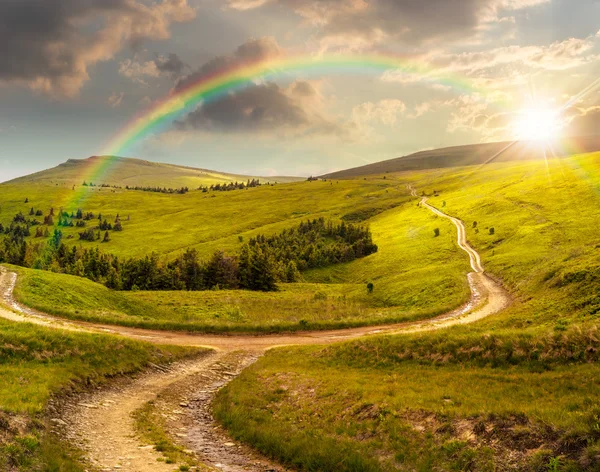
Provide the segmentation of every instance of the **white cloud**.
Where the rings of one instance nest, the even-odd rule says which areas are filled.
[[[115,108],[119,107],[121,104],[124,97],[124,93],[123,92],[119,93],[114,92],[108,97],[107,102],[111,108]]]

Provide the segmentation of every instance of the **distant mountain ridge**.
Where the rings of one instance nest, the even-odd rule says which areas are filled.
[[[86,159],[69,159],[55,167],[15,179],[4,183],[46,183],[76,185],[83,184],[83,179],[94,180],[89,175],[90,166],[100,165],[99,160],[111,160],[109,172],[98,181],[92,183],[122,186],[140,186],[176,188],[185,187],[196,188],[202,185],[209,185],[245,181],[249,179],[258,179],[264,183],[276,182],[281,183],[305,180],[301,177],[279,176],[271,177],[227,173],[207,169],[163,163],[159,163],[140,159],[111,156],[92,156]]]
[[[349,169],[328,173],[320,177],[327,178],[347,178],[392,172],[412,171],[451,167],[482,165],[491,162],[504,162],[521,160],[544,159],[544,152],[529,141],[517,141],[515,142],[500,142],[457,146],[421,151],[405,156]],[[566,138],[559,141],[553,149],[555,157],[559,157],[573,154],[600,151],[600,136],[590,136],[588,137]],[[552,158],[552,152],[548,150],[547,156]]]

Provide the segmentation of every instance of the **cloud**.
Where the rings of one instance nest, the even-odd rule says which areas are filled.
[[[124,93],[123,92],[119,93],[114,92],[108,97],[107,102],[112,108],[116,108],[120,106],[124,97]]]
[[[195,10],[188,5],[187,0],[164,0],[150,4],[137,0],[3,0],[0,5],[0,84],[20,84],[48,94],[70,96],[76,95],[89,77],[89,68],[101,61],[109,60],[127,44],[138,44],[147,39],[161,40],[170,37],[170,26],[174,23],[188,21],[195,17]]]
[[[328,135],[342,133],[342,128],[334,120],[327,117],[322,108],[322,98],[319,92],[311,83],[304,81],[298,81],[285,88],[271,82],[249,86],[215,101],[202,104],[176,125],[181,130],[196,130],[229,133],[252,133],[275,134],[279,136]]]
[[[155,59],[154,62],[158,71],[165,73],[173,77],[178,77],[182,75],[185,69],[189,67],[177,54],[173,53],[169,53],[168,57],[160,56]]]
[[[291,9],[309,24],[319,29],[321,37],[325,46],[360,47],[394,39],[414,43],[422,43],[437,39],[462,40],[474,35],[488,24],[502,21],[501,13],[529,7],[548,2],[550,0],[429,0],[425,1],[405,0],[228,0],[229,9],[246,10],[277,4]]]
[[[148,77],[155,78],[166,75],[172,79],[176,79],[180,78],[189,66],[175,53],[170,53],[168,56],[158,55],[152,60],[144,61],[137,56],[132,59],[127,59],[120,62],[119,69],[120,75],[128,78],[137,83],[147,86],[148,84],[146,80]]]
[[[146,77],[160,77],[160,71],[157,67],[156,63],[153,61],[138,62],[137,60],[127,59],[119,63],[119,74],[130,79],[135,82],[142,85],[148,85],[146,81]]]
[[[543,46],[523,46],[515,45],[478,51],[449,54],[438,51],[416,56],[415,60],[425,63],[429,73],[409,74],[400,70],[392,70],[384,72],[381,77],[382,81],[406,84],[421,84],[440,90],[440,81],[456,76],[468,77],[474,89],[487,90],[487,94],[500,93],[504,89],[527,84],[531,74],[540,71],[561,71],[578,67],[593,63],[598,60],[600,56],[594,52],[599,41],[595,35],[584,38],[570,38]]]
[[[256,83],[212,101],[204,103],[177,123],[177,129],[184,130],[209,131],[227,133],[249,133],[274,134],[279,136],[328,135],[343,134],[343,127],[335,119],[328,116],[325,109],[325,101],[319,89],[319,83],[299,79],[287,86],[281,86],[273,82]],[[248,63],[279,57],[285,53],[273,37],[252,38],[241,45],[230,55],[217,56],[203,64],[194,71],[177,82],[175,91],[214,73]]]
[[[352,118],[354,122],[360,125],[381,125],[391,127],[397,124],[398,118],[405,113],[406,109],[405,103],[396,99],[386,99],[375,103],[371,102],[366,102],[353,108],[352,113]]]
[[[264,37],[260,38],[253,38],[238,47],[232,54],[228,55],[217,56],[202,65],[196,70],[187,76],[179,80],[176,89],[183,87],[213,73],[221,71],[247,63],[264,60],[281,56],[284,52],[277,42],[273,37]]]
[[[564,134],[570,136],[585,136],[600,135],[600,106],[592,106],[587,108],[572,107],[566,112],[567,118],[567,124],[564,131]]]

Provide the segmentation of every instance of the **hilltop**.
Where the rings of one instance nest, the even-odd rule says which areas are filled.
[[[526,141],[483,143],[450,147],[421,151],[405,156],[362,166],[330,173],[322,176],[324,178],[348,178],[361,176],[394,172],[413,171],[444,168],[481,165],[493,162],[505,162],[544,159],[545,155],[549,157],[562,157],[574,154],[592,152],[600,150],[600,136],[583,137],[563,139],[550,150],[544,150],[534,143]]]
[[[105,184],[121,186],[155,186],[176,188],[181,187],[196,188],[202,186],[239,181],[256,178],[265,183],[275,182],[280,183],[304,180],[298,177],[268,177],[226,173],[212,170],[162,163],[158,163],[140,159],[111,156],[92,156],[86,159],[70,159],[56,167],[18,178],[6,183],[41,184],[47,183],[69,185],[81,185],[83,176],[89,178],[89,168],[101,167],[105,164],[99,161],[113,160],[110,164],[106,161],[106,166],[112,169],[95,184]]]

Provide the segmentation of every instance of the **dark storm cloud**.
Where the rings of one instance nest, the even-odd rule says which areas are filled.
[[[250,84],[243,89],[229,94],[216,100],[202,104],[176,125],[181,130],[195,130],[229,132],[274,132],[294,135],[303,134],[333,134],[342,132],[340,126],[326,116],[322,109],[322,103],[319,91],[309,81],[297,81],[286,87],[270,82],[261,84]],[[194,72],[179,81],[176,89],[217,72],[249,62],[277,57],[285,53],[273,37],[264,37],[250,40],[240,46],[230,55],[217,56],[203,64]]]
[[[195,71],[178,82],[176,89],[198,80],[213,73],[221,71],[248,62],[278,57],[282,54],[282,50],[274,38],[270,37],[262,37],[264,38],[251,39],[237,48],[232,54],[228,55],[217,56],[202,65]]]
[[[273,82],[262,85],[254,85],[216,101],[204,104],[195,111],[189,114],[186,120],[187,125],[197,129],[214,129],[222,131],[251,131],[289,127],[295,128],[309,125],[309,116],[297,101],[287,95],[283,89]]]
[[[227,132],[270,132],[294,135],[305,134],[341,134],[341,127],[332,120],[325,118],[318,108],[318,93],[308,82],[297,82],[285,89],[274,83],[253,85],[215,101],[203,104],[187,116],[184,121],[177,123],[180,129]]]
[[[188,65],[180,59],[178,55],[174,53],[170,53],[167,57],[158,57],[154,62],[158,70],[162,73],[168,74],[173,77],[177,77],[181,76],[184,72]]]
[[[88,78],[88,68],[98,62],[112,58],[125,44],[138,42],[148,38],[165,40],[169,35],[169,26],[174,22],[186,21],[195,17],[195,11],[187,5],[187,0],[166,0],[150,5],[134,0],[1,0],[0,8],[0,83],[20,83],[45,92],[68,95],[75,95]]]

